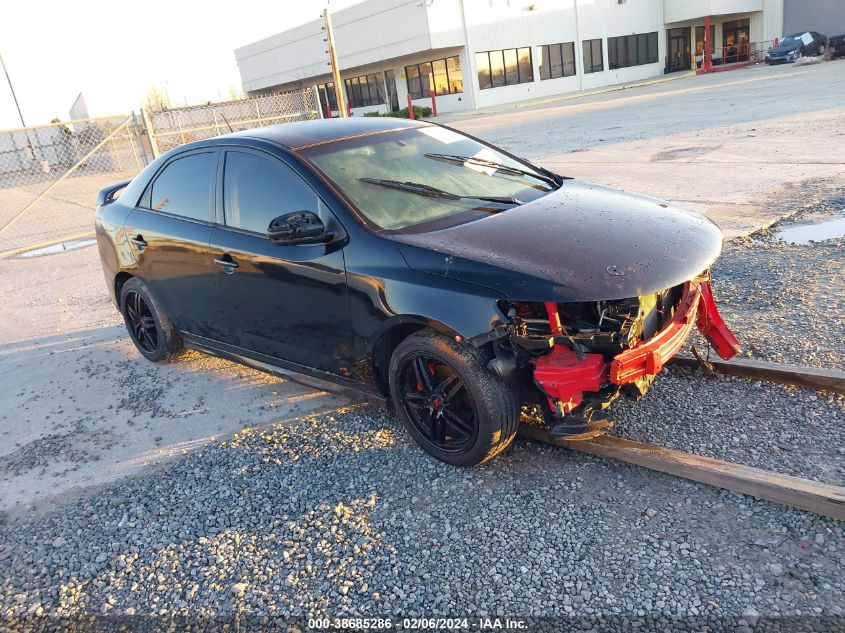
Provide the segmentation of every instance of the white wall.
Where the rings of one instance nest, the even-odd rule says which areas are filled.
[[[467,18],[468,43],[471,52],[532,46],[535,82],[480,90],[476,72],[472,73],[471,80],[476,93],[476,107],[549,96],[566,92],[644,79],[659,75],[663,72],[666,42],[663,26],[663,0],[635,0],[620,5],[617,0],[578,0],[576,13],[576,0],[538,0],[529,4],[504,0],[464,0]],[[607,50],[607,37],[658,31],[658,63],[613,70],[609,69]],[[562,42],[575,42],[576,76],[540,81],[537,46]],[[584,74],[581,40],[602,39],[604,72]],[[535,10],[526,10],[532,5]]]
[[[704,15],[715,15],[717,47],[722,42],[721,21],[750,16],[752,41],[767,41],[782,35],[783,0],[629,0],[621,4],[616,0],[433,0],[368,0],[332,15],[343,78],[394,69],[400,106],[405,108],[407,91],[404,70],[407,65],[460,55],[464,89],[463,94],[438,97],[439,112],[485,107],[657,77],[663,73],[667,52],[666,27],[702,25]],[[236,50],[245,91],[292,89],[331,81],[320,19]],[[475,52],[531,46],[535,81],[517,85],[479,90]],[[658,32],[658,63],[610,70],[608,56],[608,37]],[[574,41],[577,74],[571,77],[540,81],[538,50],[541,45]],[[604,71],[584,75],[582,41],[602,39]],[[367,107],[355,109],[355,114],[385,108]],[[416,105],[430,105],[430,98],[415,101]]]
[[[667,23],[679,22],[701,18],[708,16],[717,16],[738,13],[749,13],[763,10],[765,0],[665,0],[665,19]],[[783,0],[778,0],[782,4]]]
[[[461,45],[463,41],[457,2],[434,2],[430,8],[418,0],[368,0],[332,14],[333,30],[341,68],[354,68],[435,48]],[[329,69],[322,19],[316,19],[306,24],[239,48],[235,52],[244,90],[248,92],[304,80],[325,74]],[[429,11],[433,17],[429,25]]]

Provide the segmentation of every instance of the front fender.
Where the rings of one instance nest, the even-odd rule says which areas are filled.
[[[351,323],[355,338],[365,341],[365,346],[371,349],[382,334],[398,325],[415,324],[435,329],[451,336],[458,335],[468,339],[485,334],[503,321],[504,317],[496,304],[503,296],[490,289],[417,271],[405,269],[400,277],[347,274]]]

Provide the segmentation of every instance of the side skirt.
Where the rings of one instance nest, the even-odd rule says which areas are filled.
[[[192,349],[238,363],[275,376],[286,378],[313,388],[351,397],[385,409],[391,409],[391,401],[374,389],[362,383],[326,372],[250,351],[211,339],[184,332],[180,332],[187,346]]]

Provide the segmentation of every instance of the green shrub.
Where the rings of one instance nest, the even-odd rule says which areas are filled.
[[[363,116],[368,117],[383,117],[404,118],[408,118],[408,109],[407,107],[400,110],[386,113],[381,113],[373,111],[364,113]],[[413,108],[415,119],[430,117],[433,113],[432,108],[425,106],[420,106],[414,105]]]

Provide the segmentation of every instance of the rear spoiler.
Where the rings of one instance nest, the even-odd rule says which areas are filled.
[[[116,194],[130,184],[131,179],[127,179],[110,185],[100,190],[97,197],[97,206],[104,206],[112,202],[116,199]]]

